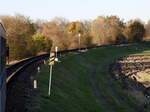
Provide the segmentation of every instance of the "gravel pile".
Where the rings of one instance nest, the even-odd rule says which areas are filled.
[[[150,56],[127,56],[129,57],[124,57],[117,60],[117,62],[110,67],[110,71],[111,71],[113,77],[119,81],[124,89],[134,90],[141,91],[148,99],[150,96]]]

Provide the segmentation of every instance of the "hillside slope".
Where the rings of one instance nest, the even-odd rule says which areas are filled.
[[[93,50],[83,53],[71,53],[64,57],[60,58],[61,62],[56,64],[53,68],[52,85],[51,95],[49,98],[47,95],[48,90],[49,68],[46,64],[42,68],[42,72],[35,75],[35,77],[38,81],[38,90],[35,96],[32,97],[32,104],[26,106],[32,112],[138,112],[140,103],[130,96],[120,87],[119,83],[112,78],[109,72],[109,65],[119,58],[123,56],[134,55],[150,55],[150,50],[149,45],[140,44],[136,45],[117,47],[113,47],[101,48]],[[149,112],[149,108],[141,111],[143,112]]]

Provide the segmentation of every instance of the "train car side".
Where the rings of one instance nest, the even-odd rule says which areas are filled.
[[[6,97],[6,71],[5,67],[6,61],[6,32],[3,24],[0,20],[0,112],[5,112]]]

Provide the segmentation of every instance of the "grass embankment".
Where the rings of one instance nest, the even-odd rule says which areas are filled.
[[[137,101],[133,98],[128,95],[120,86],[118,82],[111,78],[108,70],[110,64],[114,62],[118,58],[123,56],[134,55],[150,55],[150,46],[141,44],[140,45],[136,45],[120,47],[113,47],[101,48],[89,51],[85,53],[79,54],[69,54],[61,59],[60,57],[61,63],[56,64],[53,69],[52,84],[51,96],[47,97],[48,88],[49,70],[48,66],[44,65],[41,73],[36,76],[38,83],[38,94],[32,98],[31,111],[42,112],[137,112],[137,108],[139,105]],[[147,112],[150,110],[145,110]]]

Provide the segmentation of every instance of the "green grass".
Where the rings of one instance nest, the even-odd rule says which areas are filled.
[[[124,56],[133,55],[150,55],[150,46],[142,44],[135,45],[120,47],[113,47],[101,48],[93,50],[89,50],[88,52],[80,54],[75,54],[71,53],[64,57],[60,58],[61,62],[56,64],[53,68],[52,85],[51,96],[49,97],[47,96],[48,90],[49,68],[48,66],[44,65],[41,73],[36,75],[36,79],[38,80],[38,88],[37,95],[32,98],[32,103],[29,107],[31,112],[137,112],[137,107],[138,109],[139,104],[136,100],[127,94],[120,86],[118,82],[112,79],[108,71],[110,64],[120,57]],[[145,112],[149,112],[146,109]]]

